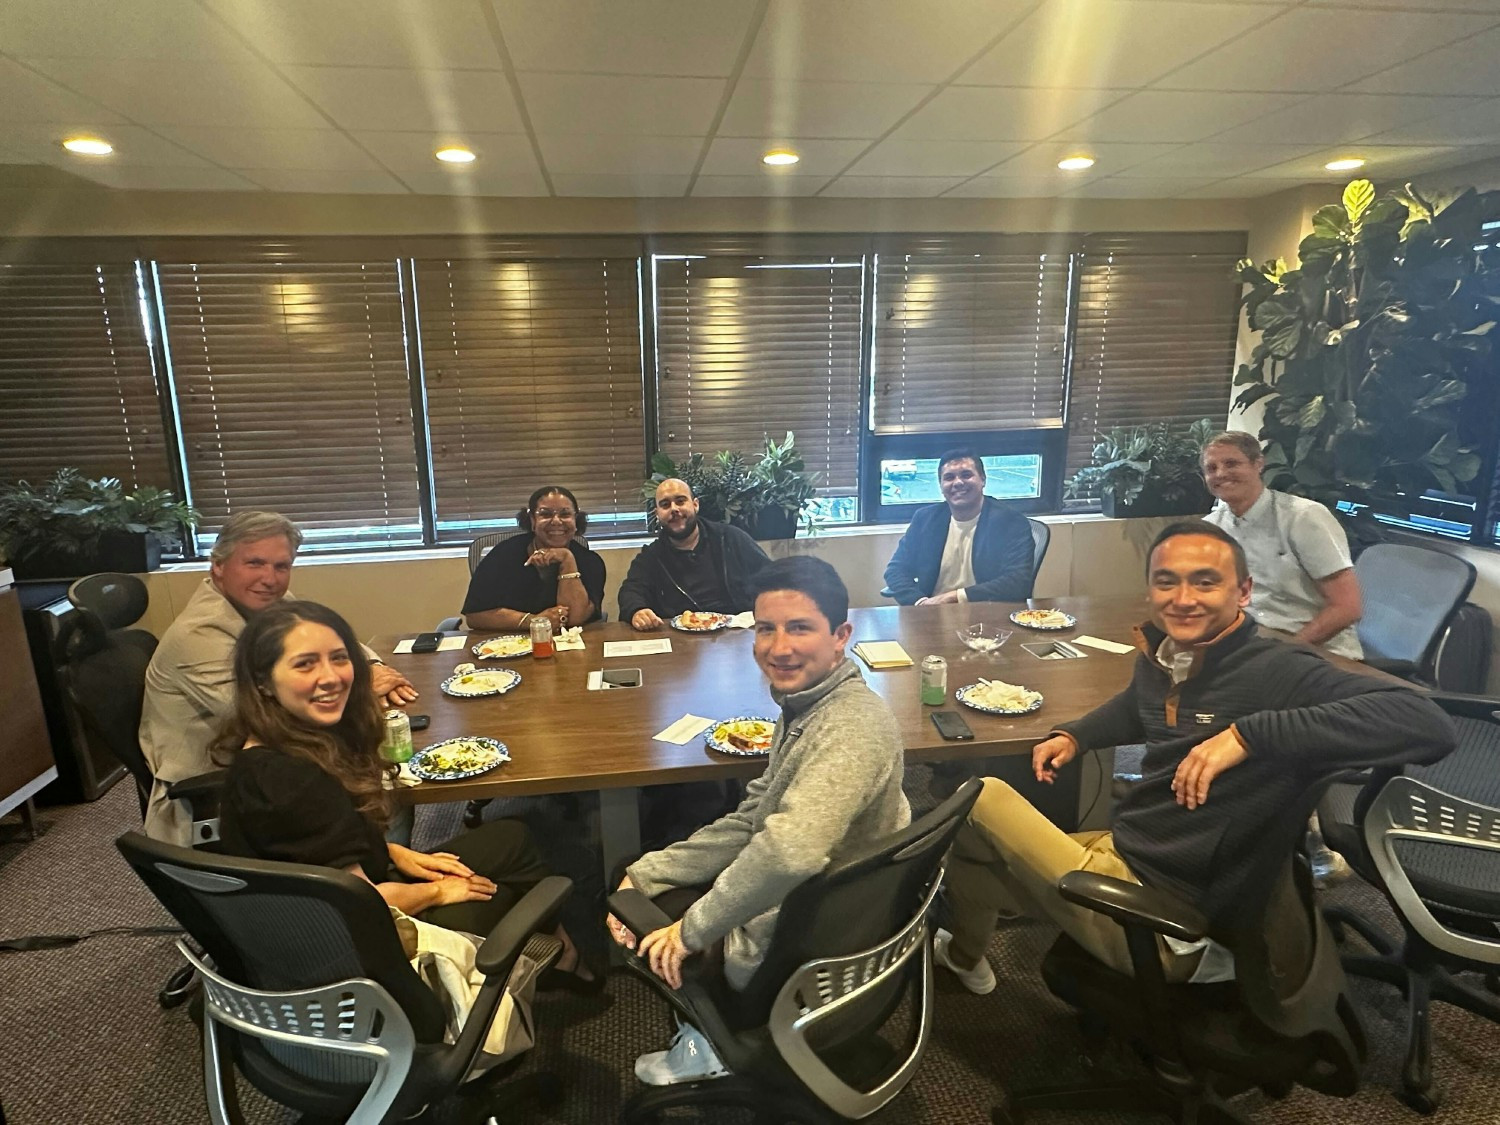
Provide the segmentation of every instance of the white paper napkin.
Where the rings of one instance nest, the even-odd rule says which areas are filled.
[[[1108,640],[1086,635],[1071,637],[1071,643],[1095,648],[1107,652],[1118,654],[1127,654],[1135,651],[1132,646]]]
[[[603,647],[604,658],[631,657],[672,652],[672,646],[669,638],[632,641],[605,641]]]
[[[560,651],[569,650],[584,650],[586,647],[581,634],[581,627],[575,626],[564,630],[555,637],[555,648]]]
[[[715,720],[687,714],[656,735],[652,739],[679,745],[685,745],[713,725]]]
[[[754,611],[745,611],[731,616],[729,620],[729,628],[751,628],[754,624]]]
[[[468,640],[467,635],[458,635],[454,636],[444,636],[440,642],[436,651],[452,651],[464,648]],[[397,642],[393,649],[394,654],[411,654],[414,637]]]

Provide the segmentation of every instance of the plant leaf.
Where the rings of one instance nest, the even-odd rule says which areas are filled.
[[[1358,225],[1365,213],[1375,201],[1376,192],[1373,183],[1366,179],[1354,180],[1346,186],[1342,196],[1344,209],[1351,224]]]

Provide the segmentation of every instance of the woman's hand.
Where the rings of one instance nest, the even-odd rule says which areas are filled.
[[[537,548],[528,556],[525,565],[530,566],[558,565],[562,573],[568,573],[578,570],[573,554],[569,548]]]
[[[420,881],[438,881],[446,877],[473,878],[476,874],[462,862],[457,855],[450,853],[422,853],[395,843],[388,843],[387,848],[393,865],[403,876]]]
[[[639,955],[648,958],[652,971],[673,989],[680,989],[682,983],[681,966],[692,951],[686,948],[681,935],[682,923],[680,919],[670,925],[647,934],[641,941]]]
[[[434,885],[438,891],[437,900],[433,905],[447,905],[475,901],[489,901],[497,890],[496,884],[481,875],[472,875],[468,877],[452,876],[440,877]]]

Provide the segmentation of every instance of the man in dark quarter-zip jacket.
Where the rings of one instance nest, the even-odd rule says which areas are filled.
[[[1300,797],[1317,779],[1342,770],[1434,761],[1454,747],[1454,730],[1444,713],[1423,695],[1395,681],[1339,668],[1309,649],[1259,635],[1245,610],[1252,588],[1243,552],[1232,536],[1200,519],[1165,528],[1148,552],[1149,623],[1136,629],[1139,655],[1127,690],[1085,716],[1059,725],[1032,753],[1037,779],[1048,783],[1082,751],[1145,742],[1143,779],[1114,810],[1112,831],[1065,834],[1004,783],[989,778],[954,846],[948,878],[954,930],[939,932],[934,956],[973,992],[990,992],[996,979],[983,954],[1001,911],[1018,911],[1053,921],[1085,949],[1122,973],[1132,971],[1122,929],[1111,919],[1063,900],[1055,884],[1068,870],[1088,870],[1161,889],[1191,903],[1209,919],[1211,933],[1233,932],[1237,907],[1249,897],[1253,861],[1269,841],[1294,839]],[[1229,950],[1207,938],[1191,944],[1162,938],[1162,962],[1170,981],[1225,980],[1234,974]]]

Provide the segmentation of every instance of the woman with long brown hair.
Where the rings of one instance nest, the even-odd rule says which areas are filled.
[[[385,841],[382,832],[392,813],[387,783],[399,770],[379,755],[385,727],[366,658],[348,623],[326,606],[301,600],[280,602],[250,617],[235,649],[236,709],[210,747],[216,761],[229,763],[219,822],[223,848],[234,855],[337,867],[365,877],[392,907],[430,923],[478,935],[485,935],[521,897],[547,873],[522,823],[509,820],[494,821],[462,835],[430,854]],[[566,948],[558,968],[581,970],[572,943],[559,931]]]

